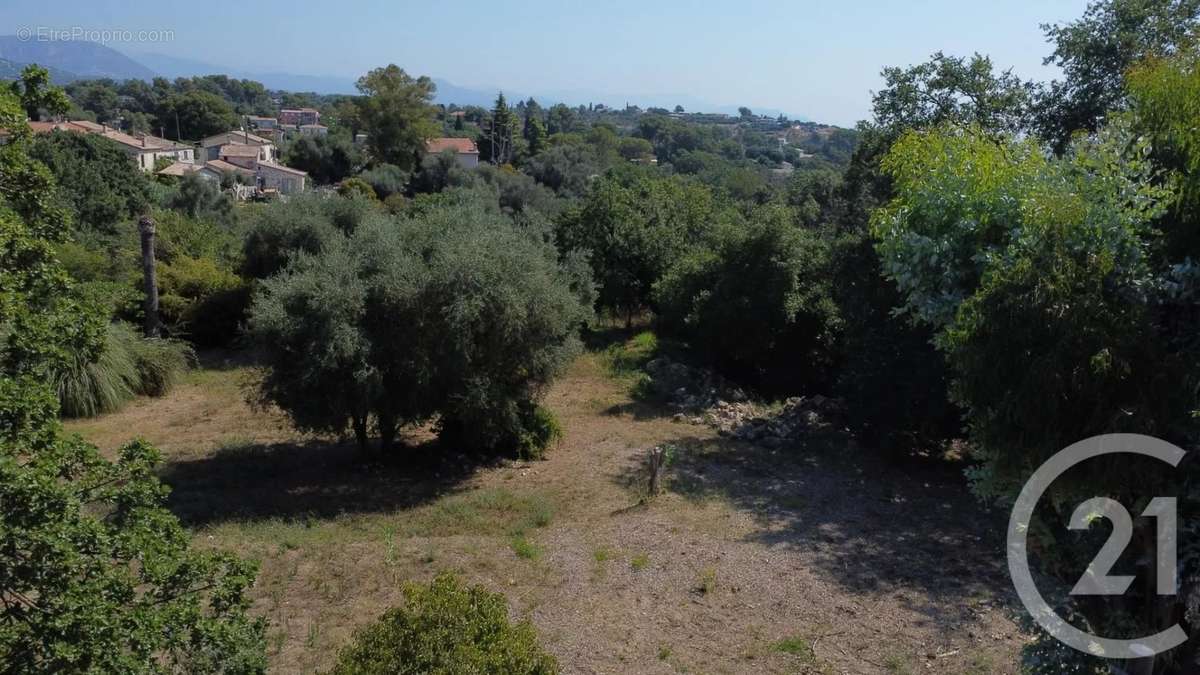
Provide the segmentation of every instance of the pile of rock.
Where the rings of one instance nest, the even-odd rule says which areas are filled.
[[[798,441],[809,434],[840,429],[844,418],[842,401],[819,395],[809,397],[794,397],[787,399],[781,407],[764,410],[757,415],[746,417],[738,411],[723,420],[718,412],[712,416],[716,418],[716,426],[720,432],[770,448],[784,447]]]
[[[700,412],[714,406],[719,400],[727,400],[737,402],[747,402],[748,398],[745,392],[711,370],[692,367],[665,357],[659,357],[648,362],[644,368],[650,377],[650,387],[655,394],[667,401],[668,405],[682,412]]]
[[[750,400],[744,391],[710,370],[690,366],[660,356],[646,364],[650,389],[676,411],[676,421],[710,425],[722,434],[771,448],[785,447],[798,441],[807,434],[841,428],[844,417],[843,401],[823,396],[799,397],[788,398],[781,406],[772,406]]]

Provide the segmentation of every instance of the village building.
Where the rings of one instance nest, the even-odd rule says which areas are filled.
[[[474,141],[468,138],[434,138],[426,142],[426,149],[429,154],[438,154],[449,151],[454,153],[460,165],[466,168],[473,168],[479,165],[479,151]]]
[[[313,108],[299,108],[297,109],[281,109],[279,115],[278,122],[283,125],[298,125],[320,124],[320,112]]]
[[[260,162],[265,162],[266,146],[249,145],[237,143],[230,143],[219,146],[216,159],[236,165],[254,171]]]
[[[277,164],[267,163],[260,163],[257,168],[256,176],[258,187],[264,191],[274,190],[280,194],[288,195],[306,191],[308,174],[303,171]]]
[[[259,148],[258,161],[273,162],[277,161],[278,153],[277,147],[273,140],[242,130],[220,133],[203,139],[199,142],[202,149],[201,159],[205,161],[221,159],[221,151],[222,147],[230,144],[255,146]]]

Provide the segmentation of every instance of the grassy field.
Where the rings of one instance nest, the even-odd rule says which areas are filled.
[[[483,464],[436,449],[428,433],[410,433],[404,450],[387,463],[363,463],[350,443],[299,434],[277,411],[256,409],[245,402],[253,372],[245,363],[209,355],[187,381],[163,399],[140,399],[120,412],[67,425],[108,451],[137,434],[159,446],[166,457],[162,478],[172,487],[170,506],[193,532],[198,546],[226,548],[261,560],[254,610],[269,619],[270,661],[275,672],[313,672],[329,667],[354,630],[400,600],[400,583],[406,579],[427,580],[446,568],[507,595],[513,616],[531,617],[543,642],[569,673],[1013,673],[1024,637],[1010,618],[1002,542],[993,532],[996,516],[981,513],[964,489],[960,468],[946,465],[890,466],[834,443],[772,452],[719,437],[709,428],[672,421],[667,412],[630,398],[638,377],[629,364],[597,349],[580,357],[547,397],[567,433],[544,462]],[[646,450],[664,442],[677,447],[666,494],[644,501]],[[646,350],[645,341],[630,343],[629,351]]]

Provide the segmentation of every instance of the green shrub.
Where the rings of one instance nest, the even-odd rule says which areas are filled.
[[[53,379],[59,400],[62,414],[67,417],[89,417],[117,410],[135,396],[134,386],[139,382],[137,365],[130,343],[138,338],[126,325],[110,324],[98,358],[93,361],[88,354],[73,354],[71,360],[63,369],[56,371]]]
[[[656,285],[655,292],[664,329],[687,342],[704,359],[729,376],[770,391],[783,393],[826,384],[829,377],[840,320],[833,298],[830,276],[829,239],[819,232],[797,226],[786,208],[768,208],[753,212],[746,223],[732,223],[714,229],[704,242],[676,261]]]
[[[192,364],[195,356],[187,345],[177,341],[165,339],[146,339],[138,338],[130,342],[137,371],[137,383],[134,390],[137,394],[154,397],[165,395],[177,384]]]
[[[561,424],[553,413],[544,406],[534,406],[521,432],[518,448],[518,455],[525,459],[542,459],[546,449],[563,438],[563,430]]]
[[[539,647],[533,627],[526,621],[510,624],[505,597],[478,586],[466,587],[451,574],[441,574],[429,585],[407,584],[404,590],[405,602],[401,607],[388,611],[378,621],[357,633],[352,643],[341,651],[332,675],[397,675],[435,673],[454,675],[501,673],[508,675],[544,675],[559,672],[557,661]]]
[[[652,288],[671,265],[716,222],[728,215],[720,208],[710,190],[680,176],[661,177],[639,172],[622,173],[611,172],[593,182],[587,197],[580,206],[563,213],[558,220],[558,241],[564,250],[586,250],[599,288],[599,307],[624,314],[628,320],[650,306]]]
[[[59,262],[72,278],[78,281],[85,282],[104,280],[108,279],[112,273],[113,263],[111,257],[96,249],[74,241],[65,241],[56,246],[56,255]]]
[[[386,201],[391,196],[403,192],[409,180],[409,174],[395,165],[387,164],[381,164],[373,169],[361,173],[358,177],[372,188],[376,196]]]
[[[1029,471],[1073,443],[1104,433],[1145,433],[1187,447],[1197,438],[1196,408],[1200,365],[1194,346],[1195,276],[1178,276],[1182,266],[1162,266],[1163,214],[1173,199],[1152,164],[1149,140],[1123,115],[1113,115],[1096,134],[1078,137],[1065,157],[1048,157],[1040,147],[1022,138],[997,138],[973,128],[942,127],[901,137],[882,164],[895,181],[896,197],[875,215],[872,224],[884,270],[900,289],[905,310],[928,326],[947,361],[953,399],[963,407],[975,463],[968,471],[975,494],[992,502],[1013,499],[1028,479]],[[1030,548],[1040,550],[1039,570],[1070,584],[1096,550],[1058,532],[1076,503],[1095,494],[1132,504],[1147,494],[1185,494],[1195,473],[1184,468],[1171,475],[1129,456],[1110,456],[1087,461],[1053,483],[1029,524]],[[1179,599],[1157,601],[1133,593],[1103,604],[1078,602],[1079,615],[1099,634],[1146,634],[1157,630],[1156,617],[1185,612]]]
[[[373,200],[378,198],[374,188],[367,182],[361,178],[357,177],[352,177],[342,181],[339,185],[337,189],[338,194],[344,197],[364,197]]]
[[[251,285],[240,282],[238,286],[208,294],[198,299],[187,307],[181,316],[180,328],[188,341],[200,347],[219,347],[228,346],[236,340],[246,319],[251,297]]]
[[[346,234],[353,233],[358,227],[375,209],[371,201],[361,197],[342,199],[326,199],[316,195],[306,195],[283,202],[276,202],[254,211],[243,245],[243,275],[255,278],[265,278],[277,272],[285,266],[289,258],[299,253],[316,254],[339,231]]]
[[[224,346],[232,341],[244,319],[250,291],[242,279],[232,272],[221,268],[212,258],[194,258],[184,255],[177,255],[170,263],[159,264],[160,315],[164,323],[196,344],[206,346]]]
[[[160,396],[166,393],[188,369],[192,355],[190,348],[180,342],[162,339],[143,339],[129,323],[113,323],[108,325],[98,359],[92,360],[85,354],[74,354],[66,367],[55,371],[52,378],[60,402],[61,412],[65,417],[88,417],[117,410],[137,395]]]
[[[610,345],[604,352],[604,359],[612,373],[619,376],[640,372],[644,366],[658,354],[660,346],[658,337],[653,331],[644,331],[635,335],[627,341]]]
[[[98,135],[63,132],[36,135],[30,145],[30,154],[47,165],[58,181],[58,198],[75,213],[75,227],[80,231],[113,233],[121,222],[142,213],[148,202],[150,182],[145,174],[138,170],[116,142]]]

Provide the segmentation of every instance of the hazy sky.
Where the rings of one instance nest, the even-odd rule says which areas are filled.
[[[533,0],[509,3],[448,0],[437,2],[332,2],[216,0],[193,1],[3,0],[0,4],[0,33],[12,34],[22,27],[101,30],[173,30],[174,40],[156,44],[109,44],[127,53],[150,51],[248,70],[356,77],[374,66],[394,62],[413,74],[427,74],[463,85],[500,86],[523,92],[583,90],[613,94],[612,104],[628,95],[681,92],[716,103],[776,108],[821,121],[847,125],[868,115],[870,92],[880,87],[879,70],[886,65],[907,65],[925,60],[935,50],[964,55],[978,50],[1023,76],[1044,79],[1055,74],[1040,64],[1049,50],[1038,24],[1071,20],[1083,14],[1085,0],[1009,0],[1005,2],[964,2],[960,0],[771,0],[740,2],[729,0],[603,0],[588,2]]]

